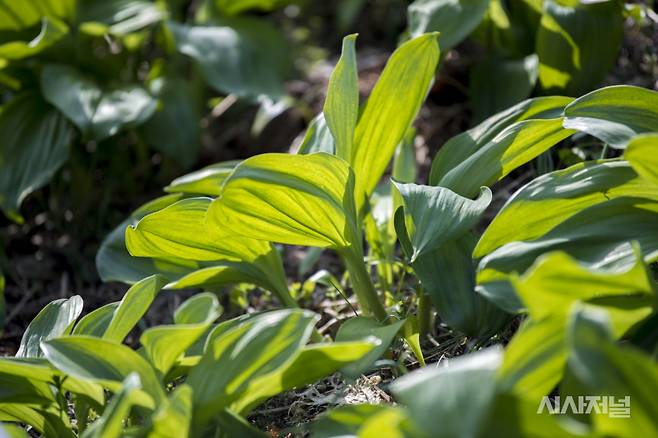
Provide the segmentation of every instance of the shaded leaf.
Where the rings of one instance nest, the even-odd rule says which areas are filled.
[[[82,131],[83,135],[88,136],[95,140],[102,140],[116,134],[125,127],[136,126],[142,124],[152,116],[158,103],[146,90],[136,85],[125,85],[118,88],[103,88],[91,78],[72,67],[58,64],[48,64],[42,69],[41,78],[41,86],[45,99],[54,105],[63,113]]]
[[[71,330],[75,321],[82,311],[83,301],[80,296],[76,295],[68,299],[61,299],[55,300],[46,305],[32,321],[24,332],[16,357],[22,358],[41,357],[43,356],[40,346],[40,342],[53,338],[68,334]]]
[[[47,184],[55,173],[68,158],[70,144],[74,131],[64,117],[47,104],[37,94],[29,93],[15,98],[5,105],[0,113],[0,170],[0,207],[9,218],[18,222],[23,221],[18,210],[22,202],[29,194]]]

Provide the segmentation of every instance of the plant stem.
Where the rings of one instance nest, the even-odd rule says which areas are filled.
[[[387,313],[376,292],[370,275],[367,269],[362,255],[355,251],[348,249],[341,252],[351,279],[352,285],[364,314],[375,316],[378,320],[383,321],[387,318]]]
[[[429,333],[430,333],[431,327],[432,310],[431,303],[429,296],[425,293],[422,287],[419,291],[418,304],[418,313],[419,333],[421,340],[426,338]]]

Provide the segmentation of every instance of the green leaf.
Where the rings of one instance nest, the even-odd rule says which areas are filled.
[[[510,312],[518,312],[522,307],[509,284],[510,274],[524,271],[542,254],[552,251],[563,251],[591,268],[606,268],[622,270],[634,265],[636,253],[630,242],[637,241],[646,262],[650,262],[658,259],[658,203],[641,198],[629,197],[621,197],[583,209],[558,225],[542,237],[529,241],[517,241],[504,245],[483,258],[479,263],[477,277],[478,291]]]
[[[476,121],[480,121],[491,115],[504,110],[526,99],[531,93],[536,83],[538,71],[538,58],[534,53],[524,58],[518,59],[508,59],[497,57],[489,57],[478,64],[470,71],[469,88],[474,111],[474,117]]]
[[[328,154],[294,155],[270,153],[258,155],[242,162],[224,183],[222,195],[212,203],[208,211],[208,221],[216,228],[252,238],[296,245],[327,247],[336,249],[347,248],[358,240],[354,237],[358,235],[353,195],[354,191],[353,173],[345,161]]]
[[[68,21],[75,16],[76,0],[35,0],[28,2],[17,2],[10,0],[2,0],[0,3],[0,30],[22,30],[33,26],[41,22],[44,17],[60,19]]]
[[[658,431],[658,406],[653,393],[658,384],[658,371],[652,358],[629,346],[617,346],[613,341],[605,314],[596,313],[586,309],[574,312],[570,322],[569,341],[573,349],[568,361],[569,369],[584,387],[588,395],[606,397],[612,397],[615,405],[628,396],[630,412],[628,418],[612,416],[612,406],[608,412],[593,413],[591,417],[595,432],[601,436],[634,437],[655,435]]]
[[[415,0],[408,8],[408,31],[413,37],[428,32],[437,31],[441,32],[440,47],[446,53],[469,35],[478,25],[482,20],[489,6],[489,0]]]
[[[55,300],[46,305],[32,321],[24,332],[16,357],[23,358],[34,358],[43,356],[40,346],[41,341],[64,335],[69,334],[75,321],[82,311],[83,301],[80,296],[76,295],[68,299],[61,299]]]
[[[430,184],[449,188],[463,196],[475,196],[482,185],[479,181],[487,181],[494,182],[500,169],[503,156],[507,157],[508,165],[517,163],[516,153],[524,152],[522,148],[529,147],[533,156],[523,157],[523,163],[542,152],[544,148],[552,146],[549,141],[546,145],[533,143],[541,139],[530,135],[536,127],[546,128],[559,138],[559,128],[557,120],[561,115],[564,108],[572,99],[564,97],[542,97],[527,100],[489,118],[474,128],[452,138],[442,146],[433,161],[430,176]],[[542,140],[550,140],[550,136]],[[487,170],[479,176],[483,170]]]
[[[138,373],[130,373],[124,380],[119,391],[115,393],[107,407],[105,407],[102,415],[96,420],[81,434],[81,438],[118,438],[125,436],[123,425],[124,420],[129,414],[133,404],[132,400],[134,392],[142,387]]]
[[[342,373],[352,378],[356,378],[371,368],[375,361],[379,359],[388,349],[405,322],[405,320],[396,321],[389,324],[383,324],[374,319],[365,317],[357,317],[349,319],[341,324],[336,335],[336,341],[341,342],[374,339],[378,341],[375,347],[361,359],[341,369]]]
[[[194,322],[183,324],[177,321],[176,325],[165,325],[153,327],[145,330],[140,338],[140,342],[152,364],[162,375],[166,375],[179,357],[207,332],[211,325],[222,314],[222,309],[216,298],[205,311],[205,318]],[[201,296],[200,298],[187,300],[193,302],[187,306],[197,306],[201,303],[208,304],[207,297]],[[182,312],[186,312],[185,307]]]
[[[623,38],[623,17],[621,4],[615,0],[606,0],[591,2],[578,1],[570,2],[545,0],[543,13],[537,33],[536,52],[539,58],[539,80],[542,87],[550,93],[559,92],[569,95],[579,95],[590,90],[599,84],[614,64]]]
[[[310,337],[316,317],[311,312],[294,309],[287,309],[265,313],[239,322],[220,334],[209,338],[205,353],[198,365],[191,369],[186,382],[192,387],[194,394],[195,415],[194,422],[196,428],[202,427],[212,418],[242,396],[254,379],[273,372],[289,363]]]
[[[608,311],[612,319],[615,337],[619,338],[632,327],[652,313],[657,298],[653,283],[639,253],[635,254],[634,265],[626,270],[588,269],[566,254],[558,252],[543,256],[519,279],[514,281],[515,288],[529,312],[530,319],[508,345],[504,363],[499,376],[502,387],[523,397],[537,399],[551,391],[561,378],[568,352],[566,341],[568,316],[576,302]],[[542,339],[541,343],[537,344],[537,339]]]
[[[354,134],[357,122],[359,109],[359,97],[358,74],[355,47],[356,33],[343,38],[342,54],[329,79],[327,94],[323,109],[324,117],[336,144],[337,156],[349,161],[352,156]]]
[[[37,359],[32,358],[28,359],[11,357],[0,358],[0,380],[8,384],[2,385],[1,398],[3,402],[17,402],[11,398],[23,388],[27,386],[30,390],[27,395],[31,398],[41,398],[40,402],[56,402],[56,396],[50,387],[58,381],[60,388],[73,394],[85,396],[96,408],[104,405],[104,395],[102,387],[93,383],[78,379],[72,376],[65,376],[59,370],[55,369],[43,358]]]
[[[223,182],[231,173],[239,161],[227,161],[210,165],[201,169],[177,178],[170,183],[164,190],[170,193],[180,193],[192,195],[202,195],[216,197],[220,195]]]
[[[174,317],[175,324],[197,324],[202,323],[210,319],[215,315],[219,316],[222,312],[222,308],[216,295],[212,293],[205,292],[196,295],[188,299],[175,310]]]
[[[658,193],[654,187],[636,173],[626,161],[601,161],[580,163],[563,170],[559,170],[540,176],[518,190],[506,203],[482,235],[474,252],[474,257],[479,258],[510,242],[517,241],[528,241],[540,237],[565,220],[584,209],[616,198],[632,196],[658,200]]]
[[[412,266],[426,293],[430,296],[432,303],[441,319],[450,327],[467,336],[474,338],[485,338],[498,332],[509,320],[508,315],[475,291],[475,263],[471,257],[472,250],[475,244],[475,238],[469,232],[457,239],[446,243],[439,248],[419,256]]]
[[[76,438],[67,415],[62,415],[61,407],[56,404],[37,406],[13,403],[0,403],[0,421],[6,421],[23,423],[31,426],[37,431],[45,436],[63,438]]]
[[[624,157],[631,165],[636,172],[647,180],[658,185],[658,161],[656,152],[658,151],[658,134],[645,134],[639,135],[633,138],[628,145],[624,153]]]
[[[72,67],[58,64],[48,64],[42,69],[41,78],[41,86],[45,99],[54,105],[63,113],[82,131],[83,135],[88,136],[95,140],[99,141],[116,134],[126,127],[137,126],[143,123],[152,116],[157,106],[156,100],[145,90],[141,87],[136,85],[125,85],[118,88],[103,88],[91,78]]]
[[[449,188],[458,193],[469,197],[474,196],[481,186],[489,186],[501,179],[515,169],[528,162],[575,132],[562,127],[562,117],[553,119],[535,119],[520,121],[510,126],[455,167],[439,180],[438,185]]]
[[[353,155],[349,161],[354,171],[356,179],[356,192],[357,208],[361,209],[366,199],[374,190],[394,154],[396,148],[415,119],[427,94],[439,60],[439,49],[436,39],[436,33],[423,35],[402,44],[391,56],[364,107],[355,130]]]
[[[318,418],[313,425],[313,438],[348,438],[385,436],[392,438],[400,438],[410,436],[414,436],[413,432],[417,432],[410,422],[408,413],[402,408],[398,406],[359,404],[355,405],[346,405],[330,410]]]
[[[0,59],[15,60],[19,60],[39,54],[44,50],[50,47],[60,40],[69,30],[66,24],[56,19],[45,17],[44,16],[39,33],[30,41],[22,41],[15,40],[0,44]]]
[[[215,0],[214,2],[219,11],[228,16],[237,15],[252,9],[267,12],[280,8],[294,1],[292,0]]]
[[[144,0],[78,0],[78,21],[83,32],[100,36],[107,34],[122,36],[139,31],[164,20],[168,15],[160,3]]]
[[[152,425],[147,435],[148,438],[172,438],[185,437],[189,436],[189,432],[192,415],[192,390],[188,384],[183,384],[176,387],[173,393],[161,407],[152,415],[151,420]]]
[[[238,400],[232,403],[232,409],[244,415],[259,404],[271,397],[293,388],[299,388],[313,383],[355,362],[359,361],[372,352],[375,346],[371,337],[368,341],[342,342],[338,341],[330,344],[314,344],[306,347],[297,353],[293,360],[286,365],[268,374],[253,379]]]
[[[461,196],[446,188],[409,184],[404,184],[393,181],[404,202],[405,212],[408,216],[406,227],[414,253],[408,255],[412,264],[421,255],[441,247],[444,244],[458,238],[477,224],[482,214],[491,202],[492,192],[486,187],[481,187],[479,196],[475,201]],[[400,229],[398,234],[404,232]]]
[[[158,376],[147,360],[127,346],[103,339],[85,336],[69,336],[46,341],[41,344],[46,358],[56,367],[66,373],[81,379],[86,379],[104,386],[115,393],[120,390],[122,386],[121,382],[133,372],[138,373],[144,392],[135,395],[135,403],[151,409],[156,406],[166,398]]]
[[[299,154],[310,154],[318,152],[322,152],[333,155],[336,153],[335,141],[326,121],[324,114],[320,113],[316,117],[312,119],[308,126],[304,137],[297,152]]]
[[[174,35],[178,51],[192,58],[199,64],[202,73],[210,86],[221,92],[251,99],[264,95],[278,101],[285,93],[283,82],[288,74],[290,54],[287,43],[279,30],[271,24],[263,20],[248,18],[223,19],[217,26],[185,26],[169,22],[168,26]]]
[[[598,89],[577,99],[567,106],[564,111],[564,127],[568,129],[575,129],[591,135],[616,148],[623,149],[630,140],[638,134],[655,131],[658,123],[658,92],[638,87],[623,85],[617,85]]]
[[[120,302],[113,302],[98,308],[82,317],[77,323],[73,329],[72,334],[77,335],[85,335],[99,337],[103,337],[111,321]]]
[[[399,378],[391,384],[391,389],[397,400],[407,407],[411,417],[428,436],[432,436],[436,431],[437,424],[441,424],[441,436],[460,437],[472,437],[479,436],[493,406],[496,393],[496,385],[495,374],[503,359],[502,349],[496,347],[451,360],[447,366],[442,368],[427,367]]]
[[[275,293],[287,305],[291,304],[280,256],[269,242],[234,235],[223,229],[206,225],[206,214],[212,214],[211,198],[188,198],[177,202],[161,210],[145,216],[137,224],[126,229],[126,245],[132,256],[159,259],[181,259],[196,262],[212,262],[198,268],[203,268],[178,279],[170,287],[179,288],[196,284],[209,284],[218,285],[223,283],[250,282],[257,284]]]
[[[196,162],[200,144],[200,123],[201,116],[192,85],[186,79],[175,77],[177,78],[157,78],[150,85],[150,92],[159,99],[160,104],[155,112],[142,126],[140,130],[147,144],[179,162],[183,168],[188,168]]]
[[[156,296],[165,285],[167,280],[159,275],[155,275],[146,278],[135,284],[128,290],[114,312],[112,318],[107,327],[102,337],[107,340],[121,343],[138,323],[147,311]]]
[[[150,275],[159,274],[173,280],[180,278],[204,266],[199,263],[179,258],[171,259],[135,258],[130,255],[125,245],[125,231],[128,226],[137,224],[139,220],[148,214],[162,209],[182,198],[181,194],[173,194],[158,198],[145,204],[135,211],[123,222],[119,225],[104,239],[96,256],[96,265],[99,275],[104,282],[117,281],[133,284]]]
[[[3,106],[0,116],[0,175],[0,207],[10,219],[22,223],[23,219],[18,211],[21,203],[29,194],[47,184],[56,172],[68,158],[73,129],[64,117],[43,101],[37,94],[29,93],[15,98]]]

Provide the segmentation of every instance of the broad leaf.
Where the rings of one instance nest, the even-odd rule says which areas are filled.
[[[353,153],[349,162],[354,170],[356,181],[356,197],[358,210],[363,207],[365,200],[374,190],[394,154],[396,148],[415,119],[428,92],[430,84],[433,79],[439,58],[439,50],[435,33],[423,35],[404,43],[392,54],[365,105],[360,116],[355,132]]]
[[[345,367],[349,364],[362,359],[371,352],[375,344],[372,338],[368,341],[342,342],[336,342],[328,344],[313,344],[304,348],[286,365],[268,374],[256,378],[251,381],[247,390],[240,396],[238,400],[232,403],[232,409],[243,414],[249,411],[268,398],[293,388],[299,388],[313,383]]]
[[[86,379],[102,385],[114,392],[121,390],[121,382],[133,372],[138,373],[145,394],[137,394],[135,403],[151,409],[166,398],[158,376],[147,360],[127,346],[103,339],[85,336],[69,336],[42,342],[42,348],[47,359],[56,367],[66,373],[81,379]]]
[[[564,111],[564,127],[568,129],[575,129],[591,135],[616,148],[622,149],[637,134],[656,131],[658,122],[658,92],[634,86],[619,85],[599,89],[579,98],[567,106]]]
[[[153,327],[145,330],[140,338],[140,342],[144,349],[148,358],[156,369],[163,375],[167,374],[173,365],[180,356],[207,332],[211,325],[222,313],[222,309],[215,298],[215,302],[205,309],[205,318],[195,322],[185,323],[178,322],[174,325],[165,325]],[[187,306],[195,306],[199,304],[195,301],[202,303],[207,303],[206,297],[202,296],[198,299],[190,298],[191,303]]]
[[[26,424],[31,426],[37,431],[48,437],[75,438],[68,416],[62,415],[61,407],[54,403],[49,405],[35,406],[13,403],[0,403],[0,421],[16,422]]]
[[[324,114],[320,113],[316,117],[312,119],[308,126],[303,139],[297,151],[298,154],[309,154],[317,152],[323,152],[334,155],[336,152],[335,141],[326,121]]]
[[[222,195],[212,203],[208,211],[208,222],[219,229],[247,237],[289,244],[341,249],[360,242],[354,237],[358,235],[354,202],[354,176],[347,163],[339,158],[323,153],[307,155],[262,154],[243,161],[224,183]]]
[[[524,272],[540,255],[552,251],[564,251],[590,268],[606,268],[622,270],[634,265],[636,255],[630,241],[637,241],[646,262],[650,262],[658,259],[658,203],[641,198],[621,197],[582,210],[558,225],[542,237],[529,241],[517,241],[504,245],[482,259],[479,264],[477,277],[478,291],[510,312],[516,312],[522,308],[511,287],[509,280],[512,273]]]
[[[609,412],[593,413],[591,419],[595,431],[602,436],[632,437],[641,436],[651,436],[658,433],[658,404],[655,399],[653,390],[658,384],[658,371],[652,358],[629,346],[617,346],[613,341],[605,315],[583,309],[574,313],[571,320],[569,341],[572,349],[568,362],[569,369],[586,391],[588,395],[613,398],[614,405],[610,403]],[[628,397],[627,406],[630,410],[627,418],[614,415],[615,405]]]
[[[272,372],[286,365],[310,338],[315,318],[312,313],[300,310],[280,310],[262,314],[237,323],[219,335],[209,338],[205,353],[198,365],[191,370],[186,382],[192,387],[195,407],[194,424],[201,427],[217,414],[241,397],[254,379]]]
[[[130,255],[125,245],[125,231],[128,226],[137,224],[139,220],[148,214],[162,209],[181,199],[182,194],[173,194],[158,198],[145,204],[131,214],[125,221],[120,224],[104,239],[96,256],[96,266],[102,281],[118,281],[133,284],[148,276],[156,274],[162,275],[173,280],[179,278],[204,266],[202,264],[179,258],[165,260],[148,258],[135,258]]]
[[[0,3],[0,30],[22,30],[33,26],[39,23],[44,17],[61,19],[67,22],[75,16],[76,0],[35,0],[28,2],[16,2],[12,0],[2,0]]]
[[[110,303],[96,309],[82,317],[76,324],[72,332],[75,335],[86,335],[102,338],[111,322],[116,310],[120,303],[121,302],[113,302],[115,303]]]
[[[590,90],[598,85],[615,63],[623,35],[623,17],[621,4],[615,0],[577,1],[545,0],[544,9],[537,35],[536,52],[539,58],[539,80],[542,88],[550,92],[558,92],[570,95],[579,95]]]
[[[228,161],[214,164],[182,176],[172,181],[164,190],[170,193],[180,193],[192,195],[200,195],[216,197],[220,195],[223,182],[231,173],[239,161]]]
[[[483,19],[489,5],[489,0],[415,0],[408,8],[408,31],[413,37],[427,32],[440,31],[440,48],[446,53],[469,35]]]
[[[293,0],[214,0],[216,7],[224,14],[230,16],[240,14],[252,9],[260,11],[272,11],[293,2]]]
[[[551,253],[541,258],[519,279],[514,282],[515,288],[529,312],[530,319],[512,340],[507,349],[504,363],[499,376],[503,387],[522,396],[536,399],[548,393],[560,380],[568,352],[566,341],[568,316],[575,302],[607,310],[612,317],[615,338],[620,337],[636,324],[652,313],[657,298],[653,283],[639,254],[636,254],[634,265],[625,271],[587,269],[563,253]],[[537,339],[544,341],[537,345]]]
[[[506,203],[483,234],[474,252],[474,257],[479,258],[508,243],[515,241],[531,240],[540,237],[571,216],[586,208],[615,198],[632,196],[658,200],[658,191],[642,177],[638,176],[628,163],[623,161],[601,161],[580,163],[565,169],[540,176],[518,190]]]
[[[409,414],[401,407],[384,405],[357,404],[343,406],[330,410],[318,418],[313,425],[313,438],[352,438],[385,436],[393,438],[400,438],[408,436],[414,436],[412,432],[416,432],[415,428],[410,424]]]
[[[202,323],[210,319],[215,315],[221,314],[222,308],[216,295],[207,292],[198,294],[188,299],[179,306],[174,313],[174,320],[175,324],[197,324]]]
[[[217,26],[200,26],[190,27],[172,23],[168,26],[174,34],[178,51],[192,58],[198,63],[205,78],[210,86],[221,92],[251,99],[264,95],[276,100],[284,95],[283,81],[288,74],[289,54],[286,41],[278,29],[265,21],[248,18],[224,20]]]
[[[212,214],[210,198],[191,198],[182,200],[144,217],[137,224],[126,229],[126,245],[132,256],[160,259],[181,259],[196,262],[208,262],[203,268],[178,279],[182,283],[169,285],[175,288],[185,285],[210,283],[217,285],[222,283],[249,282],[255,283],[277,294],[284,303],[289,304],[288,290],[279,254],[268,241],[232,235],[222,228],[207,226],[206,219],[207,212]]]
[[[394,181],[395,186],[402,197],[407,217],[406,228],[413,250],[413,254],[407,254],[412,263],[421,255],[441,247],[445,243],[457,239],[476,225],[480,219],[481,215],[491,202],[492,194],[488,188],[482,187],[478,198],[473,200],[460,196],[448,188],[398,183]],[[403,230],[398,230],[399,235]]]
[[[411,416],[422,430],[431,436],[436,429],[437,423],[441,425],[441,436],[452,437],[474,437],[479,435],[493,406],[496,393],[496,381],[494,377],[497,369],[502,361],[502,350],[497,347],[451,360],[446,368],[426,367],[421,370],[406,375],[393,382],[391,389],[397,399],[408,408]]]
[[[441,180],[452,170],[489,143],[505,129],[517,122],[530,119],[550,119],[560,117],[564,108],[572,99],[564,97],[555,96],[551,97],[542,97],[526,100],[485,120],[475,127],[448,140],[440,149],[433,161],[430,176],[430,185],[440,185]]]
[[[23,221],[19,211],[20,204],[29,194],[47,184],[55,173],[68,158],[69,152],[69,145],[72,139],[73,129],[64,117],[43,101],[38,95],[30,93],[15,98],[5,105],[0,113],[0,168],[0,207],[10,219],[19,222]]]
[[[69,334],[75,321],[82,311],[83,305],[83,301],[80,296],[76,295],[68,299],[61,299],[55,300],[46,305],[32,321],[24,332],[16,357],[23,358],[34,358],[43,356],[40,346],[40,342],[53,338]]]
[[[120,303],[114,310],[112,317],[101,338],[116,342],[121,343],[125,338],[139,322],[150,306],[158,293],[166,285],[166,279],[158,275],[154,275],[146,278],[133,285],[126,293]]]
[[[45,98],[63,113],[81,130],[84,135],[96,140],[102,140],[115,134],[125,127],[140,125],[152,116],[157,106],[156,100],[144,89],[136,85],[128,85],[117,88],[103,88],[92,79],[72,67],[58,64],[51,64],[44,67],[41,74],[41,86]]]

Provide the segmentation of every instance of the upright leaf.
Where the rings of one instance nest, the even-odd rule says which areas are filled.
[[[330,77],[323,111],[326,122],[335,140],[337,155],[342,158],[349,161],[352,156],[354,133],[357,122],[359,106],[358,72],[356,62],[355,43],[357,34],[344,37],[341,57]]]
[[[138,323],[146,312],[159,292],[166,283],[166,279],[157,275],[146,278],[135,284],[128,290],[119,304],[114,310],[112,317],[102,337],[108,340],[121,343]]]
[[[16,357],[25,358],[42,357],[43,355],[40,345],[42,341],[68,334],[71,330],[75,321],[82,311],[83,301],[80,296],[76,295],[68,299],[62,299],[54,300],[44,307],[29,325],[23,335]]]
[[[132,398],[135,391],[141,388],[140,379],[138,373],[130,373],[124,380],[120,389],[113,397],[101,416],[96,420],[81,434],[81,438],[119,438],[124,436],[124,420],[129,414],[133,404]]]
[[[402,44],[391,56],[364,107],[355,130],[354,149],[350,160],[356,179],[355,196],[358,210],[362,208],[365,200],[374,190],[394,154],[396,148],[415,119],[422,104],[425,99],[434,76],[439,58],[439,49],[436,39],[436,32],[420,36]]]
[[[620,47],[623,35],[623,18],[621,5],[617,0],[585,1],[576,1],[546,0],[537,36],[536,51],[539,58],[539,80],[542,87],[549,92],[562,92],[568,95],[579,95],[590,90],[599,84],[614,64]]]

